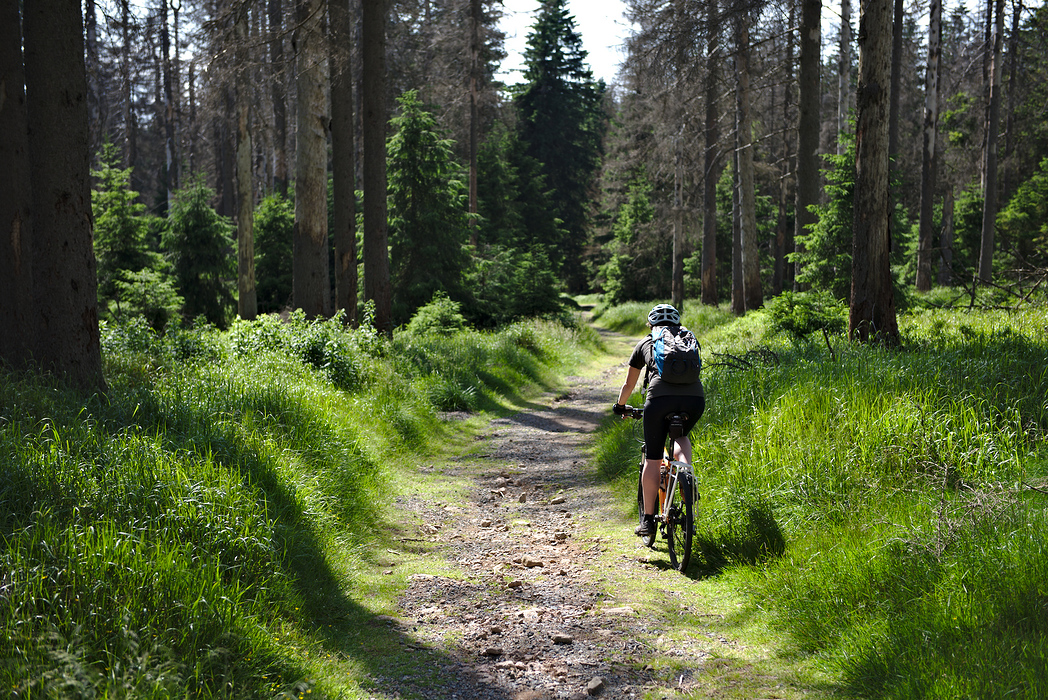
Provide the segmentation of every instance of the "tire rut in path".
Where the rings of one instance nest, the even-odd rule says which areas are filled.
[[[584,446],[608,409],[611,383],[622,369],[614,366],[595,379],[568,378],[570,393],[544,399],[549,405],[491,421],[489,434],[484,438],[484,467],[451,464],[441,468],[444,473],[475,480],[469,501],[448,504],[406,498],[400,506],[414,511],[423,521],[418,537],[436,543],[437,551],[465,574],[461,579],[418,574],[411,576],[395,624],[426,648],[440,651],[443,665],[437,687],[415,688],[410,677],[382,680],[385,694],[396,688],[429,698],[467,698],[471,700],[536,700],[591,697],[616,698],[642,697],[645,689],[658,685],[644,661],[650,650],[643,641],[647,625],[627,606],[616,607],[601,586],[601,551],[607,548],[598,539],[584,535],[588,519],[606,518],[615,506],[584,460]]]

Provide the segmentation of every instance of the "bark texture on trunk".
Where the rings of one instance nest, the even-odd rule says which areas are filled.
[[[763,292],[761,284],[757,239],[756,211],[756,196],[754,180],[754,158],[753,154],[750,85],[750,34],[747,17],[740,17],[737,21],[737,84],[736,88],[738,128],[741,243],[741,261],[745,310],[757,310],[763,305]]]
[[[236,80],[236,109],[237,113],[236,154],[238,272],[238,314],[242,319],[253,320],[257,315],[257,295],[255,275],[253,229],[252,140],[250,125],[250,89],[247,71],[247,45],[248,37],[246,7],[242,7],[238,12],[235,29],[237,43]]]
[[[24,22],[25,74],[33,220],[32,254],[33,310],[27,326],[32,338],[34,363],[86,391],[104,390],[97,309],[97,285],[92,233],[88,116],[82,18],[78,0],[30,0],[25,5]]]
[[[998,136],[1000,116],[1003,48],[1003,28],[1004,0],[996,0],[991,45],[993,50],[990,71],[990,85],[985,134],[983,193],[983,211],[981,243],[978,270],[978,279],[983,282],[991,282],[993,273],[993,258],[995,243],[995,224],[997,212],[998,150]]]
[[[820,179],[819,144],[820,116],[820,101],[819,68],[821,45],[821,0],[802,0],[801,9],[799,74],[799,108],[796,177],[797,183],[795,213],[795,247],[801,249],[799,237],[805,235],[809,226],[816,222],[816,216],[809,210],[810,206],[818,203]],[[795,269],[795,284],[800,273],[800,269]]]
[[[4,173],[6,183],[0,189],[0,361],[14,368],[23,368],[30,361],[30,350],[27,315],[31,312],[32,270],[29,244],[32,236],[31,208],[32,196],[27,125],[25,85],[19,0],[0,0],[0,172]]]
[[[896,346],[899,342],[890,266],[890,206],[888,114],[890,107],[890,93],[892,42],[891,0],[866,0],[862,6],[858,36],[859,50],[859,77],[857,93],[856,158],[856,178],[854,192],[854,228],[852,282],[849,323],[849,333],[853,339]]]
[[[720,138],[718,105],[717,100],[717,71],[719,50],[717,33],[713,30],[715,15],[715,3],[710,3],[709,14],[711,34],[708,40],[705,71],[705,132],[703,186],[703,224],[701,266],[701,300],[703,304],[715,306],[719,303],[716,273],[716,253],[717,213],[716,188],[720,167],[719,142]]]
[[[352,31],[348,0],[329,0],[332,45],[331,58],[331,131],[333,198],[333,240],[335,252],[335,309],[345,311],[347,324],[357,326],[357,277],[354,120],[351,37]]]
[[[935,237],[934,224],[934,204],[935,200],[938,162],[937,145],[938,103],[941,45],[941,0],[931,0],[929,11],[928,56],[926,72],[925,116],[923,134],[922,167],[918,243],[916,289],[920,291],[930,291],[932,283],[931,271]]]
[[[309,317],[326,317],[331,315],[330,282],[328,263],[327,175],[327,118],[324,73],[325,54],[323,47],[321,0],[300,0],[297,9],[299,26],[296,33],[297,119],[294,243],[293,248],[293,303]]]
[[[385,53],[386,47],[385,24],[385,3],[381,0],[362,0],[362,45],[363,78],[362,87],[364,223],[364,278],[365,299],[375,301],[375,328],[385,333],[392,333],[392,298],[388,249],[386,149]]]

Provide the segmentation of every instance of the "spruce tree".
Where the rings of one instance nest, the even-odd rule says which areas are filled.
[[[602,155],[602,138],[606,122],[602,109],[602,100],[605,90],[603,81],[595,82],[585,61],[587,56],[575,27],[574,19],[568,12],[565,0],[543,0],[528,40],[525,56],[524,84],[516,87],[514,101],[519,112],[520,139],[526,144],[528,156],[541,163],[555,214],[561,220],[564,233],[562,240],[551,242],[558,255],[562,277],[571,292],[583,291],[587,285],[582,256],[587,237],[588,213],[592,183]]]
[[[451,142],[438,131],[434,116],[422,107],[415,91],[408,91],[398,101],[401,112],[390,121],[395,130],[387,146],[388,157],[389,225],[391,275],[393,285],[393,315],[397,323],[406,322],[415,310],[429,302],[436,291],[443,291],[454,301],[462,298],[462,276],[469,260],[465,245],[468,239],[467,192],[464,183],[464,173],[454,160]]]

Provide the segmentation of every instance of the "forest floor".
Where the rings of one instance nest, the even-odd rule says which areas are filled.
[[[519,413],[491,419],[464,454],[423,469],[422,479],[446,479],[467,485],[462,499],[424,488],[400,497],[396,507],[410,525],[400,532],[403,549],[427,552],[423,557],[397,563],[407,583],[393,614],[382,618],[405,647],[401,661],[392,661],[364,684],[382,696],[477,700],[552,700],[560,698],[663,698],[686,697],[751,698],[825,697],[833,692],[825,678],[803,660],[779,652],[780,639],[753,615],[753,607],[738,587],[717,579],[689,578],[670,568],[664,540],[648,550],[633,533],[635,519],[588,460],[593,433],[608,414],[625,372],[624,360],[635,339],[605,333],[609,354],[593,361],[583,376],[565,378],[565,391],[536,397]]]

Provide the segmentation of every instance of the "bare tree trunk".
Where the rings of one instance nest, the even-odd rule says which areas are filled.
[[[468,206],[470,215],[476,215],[478,210],[478,161],[479,139],[479,101],[478,86],[480,71],[480,38],[481,0],[470,0],[470,65],[469,88],[470,97],[469,152],[469,179]],[[470,241],[472,246],[477,247],[477,222],[475,218],[471,218],[469,223],[470,227]]]
[[[283,12],[281,0],[269,0],[268,7],[270,62],[271,69],[270,76],[273,117],[274,166],[273,187],[275,191],[283,196],[287,196],[288,172],[286,148],[287,138],[287,129],[285,95],[285,81],[286,69],[284,59]]]
[[[29,316],[32,310],[32,271],[30,243],[32,239],[32,194],[26,109],[25,80],[19,0],[0,0],[0,172],[4,173],[5,183],[0,189],[0,309],[0,362],[20,370],[31,360],[31,342]]]
[[[24,25],[25,73],[33,213],[32,276],[34,287],[33,309],[28,326],[34,347],[33,360],[41,366],[86,391],[104,390],[97,309],[97,283],[92,237],[89,142],[82,16],[78,0],[32,0],[25,4]]]
[[[821,0],[801,0],[801,8],[799,78],[799,114],[796,177],[797,181],[795,215],[795,245],[798,252],[804,249],[799,237],[806,235],[808,227],[816,222],[816,216],[808,208],[818,202],[820,183],[819,158],[820,104],[821,100],[819,71],[821,46],[820,18],[821,12]],[[799,263],[795,268],[795,289],[800,271]]]
[[[1004,158],[1006,165],[1011,158],[1014,148],[1014,133],[1015,99],[1018,88],[1017,83],[1017,75],[1019,59],[1019,42],[1021,26],[1021,16],[1023,8],[1023,0],[1013,0],[1013,11],[1008,53],[1009,63],[1008,96],[1005,120],[1005,141]],[[1008,201],[1012,194],[1011,175],[1015,168],[1006,167],[1004,171],[1003,185],[1004,201]]]
[[[324,56],[323,46],[321,0],[299,0],[297,7],[298,28],[295,34],[297,90],[297,118],[294,247],[293,254],[293,303],[309,317],[330,317],[330,282],[328,264],[327,176],[327,120],[323,66]]]
[[[979,281],[990,282],[992,278],[992,263],[995,241],[995,224],[997,212],[997,150],[1000,110],[1002,74],[1004,0],[996,0],[993,36],[992,40],[993,52],[990,74],[990,93],[987,114],[984,159],[984,178],[982,232],[978,273]]]
[[[930,0],[929,15],[928,54],[926,78],[926,101],[923,140],[920,212],[918,242],[916,287],[917,291],[929,291],[931,287],[932,252],[934,244],[934,202],[936,194],[937,166],[938,158],[937,149],[938,100],[942,30],[941,26],[942,0]]]
[[[788,209],[788,179],[793,169],[790,133],[792,122],[793,44],[793,31],[788,31],[783,33],[786,43],[785,79],[783,83],[783,107],[782,112],[783,122],[781,146],[782,150],[779,187],[779,200],[775,247],[775,266],[773,278],[773,295],[779,295],[785,289],[789,278],[787,257],[792,237],[787,225]],[[795,3],[790,3],[788,26],[793,28],[795,16]]]
[[[719,176],[720,153],[718,143],[720,139],[719,116],[717,105],[717,72],[719,48],[716,27],[716,3],[711,1],[707,5],[709,19],[710,35],[707,39],[707,49],[705,71],[705,133],[703,179],[703,232],[701,262],[701,300],[704,305],[717,306],[718,298],[716,274],[716,245],[717,217],[716,187]]]
[[[763,305],[763,299],[757,241],[756,208],[756,196],[754,180],[754,158],[753,154],[750,85],[750,37],[749,18],[741,13],[736,20],[737,52],[736,90],[739,149],[738,158],[739,168],[743,290],[745,310],[757,310]]]
[[[97,27],[96,8],[94,0],[86,0],[84,15],[85,41],[85,64],[87,79],[87,93],[89,128],[90,137],[89,146],[89,152],[93,162],[101,146],[102,121],[101,116],[101,104],[104,97],[99,84],[100,65],[97,35]]]
[[[236,103],[237,121],[236,166],[237,200],[238,282],[238,313],[243,320],[252,320],[257,317],[257,295],[255,275],[253,226],[252,147],[250,103],[251,91],[248,70],[248,49],[247,6],[241,5],[235,9],[236,63]]]
[[[851,106],[851,27],[850,23],[851,7],[851,0],[841,0],[841,19],[838,70],[838,102],[837,125],[837,154],[841,155],[845,152],[843,135],[847,134],[848,124],[848,116]]]
[[[954,199],[952,190],[948,190],[944,202],[942,227],[940,237],[940,254],[938,280],[940,285],[949,286],[952,282],[952,266],[954,231]]]
[[[733,314],[741,316],[745,313],[745,299],[742,260],[742,225],[739,171],[739,144],[740,140],[737,121],[734,138],[735,144],[733,151],[733,179],[732,236],[731,267],[732,277],[731,310]]]
[[[682,141],[684,129],[683,123],[677,135],[675,146],[673,212],[671,290],[671,303],[678,309],[682,308],[684,300],[684,246],[683,199],[682,195],[683,185],[683,164]]]
[[[167,210],[170,211],[174,198],[174,194],[178,187],[176,161],[177,157],[175,145],[174,118],[174,106],[170,49],[170,37],[168,25],[168,0],[160,0],[161,63],[163,91],[163,124],[165,143],[165,160],[164,175],[166,192]]]
[[[334,211],[333,215],[335,259],[335,308],[346,312],[346,322],[353,327],[357,326],[357,289],[355,141],[352,54],[352,29],[348,0],[329,0],[329,11],[332,44],[331,59],[331,126],[332,168]]]
[[[195,172],[196,166],[197,119],[195,85],[196,78],[195,73],[195,64],[190,61],[187,78],[187,82],[189,105],[189,126],[188,149],[188,166],[190,173]]]
[[[859,51],[859,75],[857,95],[856,154],[856,178],[854,190],[854,231],[849,333],[853,339],[897,347],[899,340],[890,266],[890,200],[888,130],[892,44],[891,0],[863,0],[858,37]]]
[[[131,80],[130,51],[131,47],[131,38],[130,31],[131,27],[130,0],[121,0],[121,29],[122,35],[121,56],[121,83],[123,107],[124,137],[124,167],[134,167],[137,161],[137,144],[135,119],[133,107],[133,94]]]
[[[385,87],[386,13],[384,0],[362,0],[363,121],[364,201],[364,252],[365,298],[375,302],[375,327],[385,333],[392,333],[392,298],[388,250],[386,148],[385,142],[386,116]]]
[[[221,103],[220,110],[214,115],[215,131],[214,139],[217,146],[216,161],[217,172],[216,179],[218,202],[217,212],[223,216],[231,218],[235,217],[235,135],[231,133],[231,124],[235,123],[235,99],[232,89],[228,83],[228,77],[222,77],[219,88]]]

